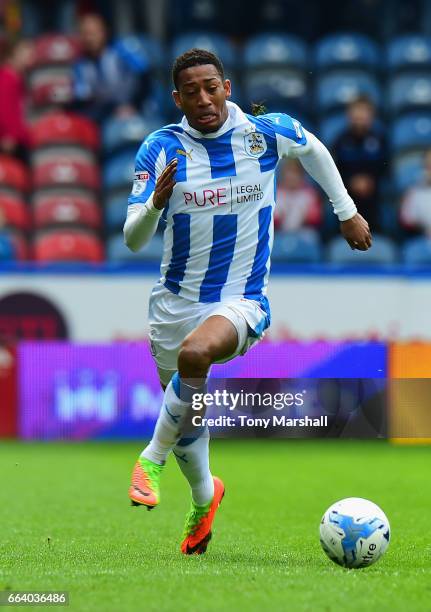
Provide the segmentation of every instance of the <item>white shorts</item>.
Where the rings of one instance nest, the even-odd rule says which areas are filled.
[[[238,344],[234,354],[216,363],[224,363],[239,355],[245,354],[248,349],[262,338],[269,323],[269,316],[263,309],[257,301],[244,298],[228,298],[220,302],[209,303],[193,302],[173,293],[159,282],[154,288],[150,297],[148,317],[149,318],[151,351],[156,363],[161,383],[167,385],[174,372],[178,370],[177,363],[178,353],[184,338],[210,316],[219,315],[226,317],[235,326],[238,336]]]

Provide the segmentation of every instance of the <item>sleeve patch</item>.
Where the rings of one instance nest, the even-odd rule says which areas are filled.
[[[137,196],[141,195],[146,190],[147,183],[150,178],[149,172],[144,170],[139,171],[135,172],[133,186],[132,191],[132,195]]]

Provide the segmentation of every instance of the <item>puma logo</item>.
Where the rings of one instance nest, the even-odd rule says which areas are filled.
[[[177,149],[176,152],[177,154],[185,156],[192,161],[192,158],[191,153],[193,150],[194,149],[190,149],[188,152],[182,149]]]

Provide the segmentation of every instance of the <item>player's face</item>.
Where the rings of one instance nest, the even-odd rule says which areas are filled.
[[[191,127],[205,133],[216,131],[224,123],[228,116],[228,111],[225,100],[231,96],[231,85],[229,80],[223,80],[216,67],[211,64],[192,67],[182,70],[179,74],[178,90],[173,91],[173,95],[176,106],[183,111]]]

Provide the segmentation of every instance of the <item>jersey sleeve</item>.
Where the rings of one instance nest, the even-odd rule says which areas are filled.
[[[307,138],[300,122],[288,115],[283,113],[271,113],[265,116],[271,121],[271,126],[275,134],[277,143],[277,148],[279,157],[287,156],[291,157],[295,157],[303,152],[302,150],[307,148]]]
[[[145,204],[153,194],[156,182],[161,173],[166,165],[166,154],[159,140],[155,137],[150,135],[141,146],[137,154],[135,162],[135,170],[133,183],[131,192],[128,199],[128,205]]]

